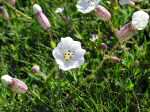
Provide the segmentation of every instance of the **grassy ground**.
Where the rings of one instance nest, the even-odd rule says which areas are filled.
[[[119,43],[111,29],[112,26],[106,22],[101,21],[98,17],[96,17],[94,12],[84,15],[76,11],[76,0],[17,0],[16,9],[14,9],[8,5],[5,5],[11,17],[11,21],[7,21],[0,17],[0,75],[9,74],[22,80],[28,85],[29,91],[25,94],[15,95],[0,84],[0,112],[84,112],[150,112],[150,37],[150,24],[145,30],[137,32],[128,42],[120,44],[113,52],[112,47]],[[83,47],[87,52],[85,58],[86,62],[81,68],[72,70],[68,72],[64,72],[59,69],[52,55],[52,51],[59,41],[61,37],[65,37],[70,36],[75,40],[81,41]],[[104,0],[100,3],[107,8],[112,14],[112,21],[113,27],[118,28],[130,21],[133,13],[138,9],[126,6],[121,6],[117,7],[113,2],[111,5],[109,0]],[[35,2],[41,5],[41,6],[51,22],[52,28],[50,32],[47,32],[42,29],[38,23],[32,11],[32,7]],[[109,54],[110,55],[117,56],[123,60],[119,63],[114,63],[110,60],[105,60],[104,57]],[[32,73],[31,69],[33,64],[38,64],[41,68],[42,73],[36,74]],[[138,5],[142,8],[150,8],[150,3],[148,0],[142,0],[144,1]],[[65,11],[63,15],[55,14],[55,9],[59,7],[65,7]],[[91,42],[90,40],[92,32],[98,34],[99,38],[96,42]],[[99,48],[102,42],[107,44],[110,47],[105,51]],[[46,75],[47,79],[45,80],[40,77],[40,74]],[[20,15],[17,10],[21,11],[24,14]],[[63,19],[66,15],[67,20]]]

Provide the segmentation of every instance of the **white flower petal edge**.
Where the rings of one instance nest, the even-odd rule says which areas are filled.
[[[57,46],[53,51],[53,53],[52,53],[56,61],[56,62],[59,66],[59,68],[65,71],[75,68],[79,68],[81,64],[82,65],[84,62],[84,55],[86,52],[85,50],[81,48],[81,43],[77,41],[75,41],[71,38],[69,37],[65,37],[67,38],[61,38],[61,40],[58,44]]]
[[[119,0],[120,5],[124,5],[129,4],[133,1],[129,0]]]
[[[76,6],[78,11],[84,14],[88,13],[94,10],[98,4],[100,0],[80,0],[78,1]]]
[[[132,26],[137,30],[143,30],[147,25],[149,21],[149,15],[145,12],[141,10],[139,11],[134,12],[133,16],[132,17]]]

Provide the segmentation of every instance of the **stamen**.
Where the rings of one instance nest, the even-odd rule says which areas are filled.
[[[65,52],[64,55],[64,60],[67,61],[71,60],[73,55],[73,52],[72,52],[69,50]]]

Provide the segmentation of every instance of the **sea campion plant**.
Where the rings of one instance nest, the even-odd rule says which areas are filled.
[[[150,108],[149,103],[149,75],[150,71],[149,56],[150,55],[149,28],[148,24],[149,22],[149,5],[147,0],[139,1],[141,0],[61,0],[28,0],[24,1],[14,0],[1,0],[0,11],[0,62],[0,74],[1,78],[0,89],[0,112],[73,112],[100,112],[149,112]],[[69,37],[62,37],[64,36],[71,36]],[[44,29],[43,31],[40,27]]]
[[[84,14],[89,13],[94,10],[95,10],[97,16],[99,16],[101,20],[105,21],[109,21],[111,18],[111,14],[106,8],[101,5],[99,5],[100,0],[79,0],[76,6],[79,12],[83,13]]]

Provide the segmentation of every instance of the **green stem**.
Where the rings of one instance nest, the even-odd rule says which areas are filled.
[[[33,19],[29,16],[18,10],[11,5],[5,1],[2,1],[6,6],[10,8],[18,14],[25,17],[26,18],[30,20],[31,20]]]

